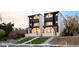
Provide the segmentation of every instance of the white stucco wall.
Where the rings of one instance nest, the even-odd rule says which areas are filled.
[[[60,33],[62,33],[64,29],[65,25],[64,27],[64,17],[63,16],[59,11],[58,16],[58,20],[59,32],[58,30],[60,36]]]

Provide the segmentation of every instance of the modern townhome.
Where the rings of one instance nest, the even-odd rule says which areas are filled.
[[[27,36],[31,36],[32,37],[37,36],[41,36],[43,31],[43,27],[44,21],[43,15],[39,14],[34,14],[36,15],[32,15],[28,16],[29,22],[28,34],[24,35]]]
[[[44,13],[44,27],[43,25],[44,31],[43,36],[51,36],[55,35],[59,36],[63,30],[64,28],[64,24],[63,20],[64,22],[64,18],[62,14],[60,13],[62,12],[57,11],[55,12]]]
[[[28,16],[29,20],[29,24],[28,33],[24,35],[27,36],[32,36],[30,37],[39,36],[52,36],[56,35],[59,36],[63,30],[64,28],[64,24],[63,20],[64,22],[64,17],[61,12],[57,11],[56,12],[52,12],[44,13],[44,16],[40,14],[39,14]]]

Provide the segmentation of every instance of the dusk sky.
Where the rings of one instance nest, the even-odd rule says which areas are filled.
[[[61,12],[64,16],[69,15],[67,16],[75,15],[79,15],[79,11],[61,11]]]
[[[77,11],[73,12],[73,10],[79,10],[78,8],[79,6],[76,4],[79,4],[79,2],[77,2],[77,0],[76,1],[72,0],[72,2],[70,5],[71,0],[65,0],[67,1],[61,0],[53,0],[55,1],[51,0],[3,0],[1,1],[0,2],[0,15],[2,16],[2,20],[4,20],[1,22],[6,22],[6,23],[10,22],[15,23],[15,26],[14,27],[20,28],[24,28],[28,27],[28,21],[27,16],[30,15],[39,13],[43,14],[45,12],[52,12],[57,10],[60,11],[64,11],[62,10],[66,11],[70,11],[68,12],[61,12],[64,16],[69,15],[79,14],[79,12]],[[74,7],[76,8],[73,8]]]
[[[28,20],[27,16],[30,15],[39,13],[43,14],[45,12],[34,12],[30,11],[32,12],[20,11],[4,11],[6,12],[1,12],[1,16],[3,21],[1,21],[7,23],[11,22],[15,24],[15,26],[13,27],[18,28],[24,28],[28,27]],[[69,16],[74,15],[79,15],[79,11],[61,11],[61,12],[64,16],[68,16],[67,15]],[[54,12],[52,11],[50,11],[50,12]],[[46,10],[46,12],[47,12],[47,11]],[[48,11],[48,12],[49,12],[49,11]]]

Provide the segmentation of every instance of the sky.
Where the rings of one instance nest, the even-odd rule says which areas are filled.
[[[45,11],[39,12],[33,12],[29,13],[31,12],[21,11],[4,11],[6,12],[1,12],[1,16],[3,21],[1,22],[9,23],[10,22],[14,23],[15,27],[14,25],[14,28],[27,28],[28,27],[28,23],[29,19],[28,21],[28,15],[31,15],[39,13],[43,14],[43,13],[47,12],[47,11],[43,12]],[[79,11],[59,11],[65,16],[78,15],[79,15]],[[52,10],[51,12],[53,12]],[[49,12],[50,11],[48,11],[48,12]]]
[[[15,23],[15,26],[14,27],[20,28],[24,28],[28,27],[28,20],[27,16],[30,15],[36,14],[39,13],[43,14],[45,12],[60,11],[61,11],[62,14],[66,16],[67,15],[71,15],[78,14],[79,12],[78,13],[79,7],[78,9],[79,5],[78,7],[79,2],[77,0],[73,1],[75,0],[72,0],[72,3],[71,0],[65,0],[67,1],[63,0],[0,0],[0,14],[2,17],[3,21],[1,22],[7,22],[5,23],[11,22]],[[76,10],[76,12],[72,12],[75,10]],[[70,12],[65,12],[67,11],[68,11]],[[63,10],[64,12],[62,12]],[[73,8],[74,7],[76,8]]]
[[[14,23],[14,27],[17,28],[25,28],[29,25],[27,24],[28,22],[26,15],[28,15],[24,12],[19,12],[13,11],[15,12],[6,11],[8,12],[1,12],[2,22],[9,23],[9,22]]]
[[[69,15],[67,16],[79,15],[79,11],[61,11],[61,12],[64,16]]]

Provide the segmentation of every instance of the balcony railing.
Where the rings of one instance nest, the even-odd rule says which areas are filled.
[[[45,21],[53,21],[53,18],[45,18]]]
[[[46,27],[53,27],[53,25],[44,25],[43,27],[45,28]]]

